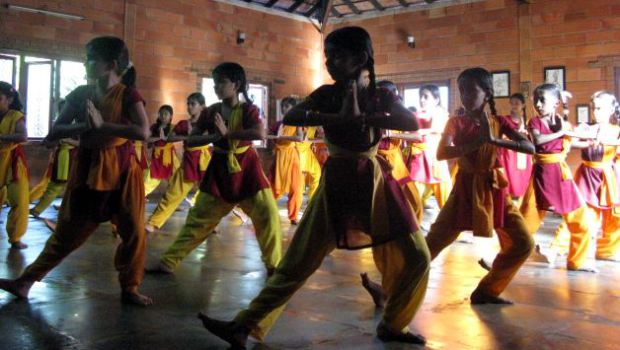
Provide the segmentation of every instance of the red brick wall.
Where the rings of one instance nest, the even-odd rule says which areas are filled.
[[[511,70],[511,92],[519,92],[521,81],[530,81],[532,89],[543,82],[543,67],[561,65],[566,67],[567,89],[575,94],[575,99],[571,103],[571,121],[575,121],[575,104],[589,102],[589,97],[595,90],[606,89],[614,91],[614,66],[620,67],[620,0],[550,0],[538,1],[530,5],[520,5],[514,0],[489,0],[474,3],[430,10],[352,21],[332,26],[358,25],[367,29],[372,37],[375,50],[376,70],[379,76],[402,82],[413,82],[451,80],[452,91],[451,108],[456,108],[459,103],[455,80],[461,70],[468,67],[482,66],[490,70]],[[416,48],[412,49],[407,46],[405,37],[409,34],[416,36]],[[502,99],[497,101],[500,112],[508,113],[507,99]]]
[[[11,0],[11,4],[20,5],[84,16],[84,21],[66,20],[43,15],[11,11],[0,9],[0,49],[11,49],[61,58],[80,58],[84,57],[83,46],[88,40],[98,35],[114,35],[124,38],[130,48],[130,54],[138,71],[138,87],[146,99],[149,117],[154,118],[159,105],[166,103],[174,106],[177,118],[185,118],[185,98],[190,93],[200,89],[200,76],[209,75],[212,68],[222,61],[237,61],[248,70],[248,79],[270,85],[272,102],[269,114],[275,113],[275,99],[290,94],[304,95],[314,88],[317,72],[322,70],[322,54],[320,37],[316,29],[309,23],[272,15],[210,0],[169,1],[165,0],[61,0],[38,1],[32,0]],[[236,45],[237,31],[243,31],[248,36],[244,45]]]

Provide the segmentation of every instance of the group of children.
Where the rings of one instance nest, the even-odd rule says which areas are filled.
[[[555,85],[543,84],[532,93],[538,115],[526,121],[523,95],[512,95],[510,116],[501,116],[496,112],[491,73],[481,68],[466,69],[457,80],[463,107],[451,117],[441,108],[438,88],[429,84],[420,89],[421,110],[414,113],[404,107],[392,82],[376,82],[372,43],[367,31],[358,27],[344,27],[329,34],[325,40],[326,68],[335,82],[316,89],[305,100],[283,99],[284,118],[275,135],[268,137],[258,110],[248,98],[244,68],[235,63],[222,63],[213,70],[214,90],[221,102],[206,107],[203,95],[191,94],[186,102],[190,119],[172,125],[173,108],[162,105],[157,122],[149,128],[144,101],[135,87],[135,72],[123,40],[112,37],[95,38],[86,45],[89,85],[79,87],[69,95],[45,142],[58,147],[46,177],[53,186],[31,213],[37,217],[52,198],[65,188],[56,228],[38,258],[15,280],[0,279],[0,288],[25,299],[31,287],[88,238],[101,222],[112,221],[121,240],[115,258],[124,302],[150,306],[152,300],[138,291],[145,269],[146,232],[159,229],[194,187],[198,188],[183,228],[157,264],[146,271],[171,273],[188,254],[213,233],[220,220],[237,206],[252,219],[268,277],[260,294],[230,322],[214,319],[202,313],[198,315],[206,329],[240,349],[250,335],[262,341],[288,302],[333,249],[371,249],[382,280],[378,285],[362,274],[363,285],[385,311],[376,331],[381,340],[425,344],[425,339],[407,328],[424,299],[432,261],[466,229],[483,238],[497,235],[501,248],[493,262],[483,264],[489,271],[470,296],[472,304],[507,304],[500,295],[535,249],[534,236],[547,210],[561,214],[564,220],[557,232],[559,245],[565,240],[568,270],[594,270],[585,264],[590,238],[602,226],[603,235],[597,242],[597,259],[615,259],[620,245],[620,194],[618,190],[620,171],[616,165],[616,151],[620,145],[619,108],[615,96],[601,91],[592,97],[595,122],[572,130],[556,112],[562,101],[561,92]],[[6,227],[12,247],[25,248],[21,240],[28,223],[28,175],[21,143],[26,140],[25,122],[17,93],[9,84],[0,83],[0,184],[11,208]],[[275,199],[287,193],[289,221],[298,227],[286,252],[282,257],[282,232]],[[276,159],[269,179],[263,172],[253,140],[274,139]],[[441,210],[425,238],[419,228],[426,199],[432,192]],[[163,179],[168,181],[166,192],[145,225],[144,217],[145,198]],[[571,144],[582,149],[583,163],[573,178],[565,159]],[[149,166],[141,149],[134,145],[139,141],[154,145]],[[309,200],[301,221],[299,215],[306,184]],[[177,158],[173,143],[183,141],[183,160]],[[457,160],[451,177],[448,159]],[[330,157],[322,157],[326,146]]]

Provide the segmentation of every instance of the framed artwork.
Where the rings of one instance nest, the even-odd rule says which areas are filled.
[[[576,107],[577,123],[579,124],[584,123],[588,123],[589,121],[589,105],[587,104],[577,104]]]
[[[491,72],[493,80],[494,96],[496,98],[506,98],[510,96],[510,71],[495,71]]]
[[[566,71],[564,66],[554,66],[550,67],[544,67],[544,79],[545,83],[549,83],[556,84],[562,91],[566,90],[566,84],[565,75]]]

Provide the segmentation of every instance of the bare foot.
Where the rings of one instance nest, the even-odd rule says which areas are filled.
[[[543,263],[550,264],[552,263],[548,256],[543,253],[541,249],[540,245],[537,244],[534,251],[530,257],[530,260],[535,262],[539,262]]]
[[[361,273],[360,276],[362,281],[362,285],[367,291],[371,296],[376,307],[384,307],[387,297],[381,285],[372,281],[368,278],[367,273]]]
[[[20,241],[15,242],[11,243],[11,249],[19,249],[17,250],[25,249],[29,246],[28,245]]]
[[[138,292],[137,288],[130,290],[122,292],[121,297],[122,302],[124,303],[141,306],[145,307],[153,304],[153,300],[149,297]]]
[[[510,305],[514,304],[513,302],[499,297],[490,295],[480,291],[477,289],[471,294],[470,298],[471,304],[476,305],[487,304]]]
[[[148,233],[154,233],[157,229],[157,228],[150,224],[146,224],[145,227],[145,231]]]
[[[249,216],[244,213],[241,209],[237,208],[233,208],[232,213],[239,218],[242,222],[244,224],[249,220]]]
[[[210,332],[221,339],[227,342],[231,345],[230,349],[238,349],[236,350],[246,349],[246,344],[249,333],[249,328],[237,324],[233,321],[227,322],[210,318],[201,312],[198,313],[198,317],[202,322],[204,327]]]
[[[291,219],[290,224],[295,226],[298,225],[298,221],[296,220],[292,220]]]
[[[145,272],[151,274],[174,274],[174,270],[161,262],[158,262],[156,265],[148,267],[145,268]]]
[[[28,297],[29,291],[34,283],[34,281],[27,281],[18,279],[14,280],[6,279],[0,279],[0,289],[10,293],[17,297],[21,299],[27,299]]]
[[[57,223],[53,221],[48,219],[45,219],[43,220],[46,227],[53,232],[55,232],[56,231]]]
[[[490,271],[492,267],[492,263],[490,263],[484,259],[482,258],[478,260],[478,264],[484,269],[488,271]]]
[[[594,267],[588,266],[582,266],[584,267],[576,268],[571,268],[567,267],[567,270],[572,271],[582,272],[595,273],[599,273],[599,270]]]
[[[426,344],[426,340],[423,336],[411,333],[412,332],[401,333],[403,332],[394,332],[390,330],[381,322],[377,328],[377,336],[381,341],[386,342],[398,342],[416,344],[422,345]]]

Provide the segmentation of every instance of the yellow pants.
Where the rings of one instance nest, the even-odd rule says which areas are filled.
[[[6,229],[10,244],[11,243],[15,243],[20,241],[26,231],[28,226],[29,206],[29,184],[27,170],[21,162],[18,162],[18,170],[17,168],[18,177],[18,181],[10,181],[2,190],[6,195],[6,199],[10,207],[7,217]]]
[[[597,239],[596,250],[596,259],[608,259],[612,257],[619,251],[620,245],[620,217],[613,214],[611,209],[605,210],[590,206],[586,207],[588,212],[587,216],[592,228],[602,227],[602,236]],[[569,252],[569,258],[575,259],[570,252],[584,254],[588,251],[590,240],[590,235],[573,240],[567,224],[563,221],[557,229],[555,238],[552,246],[563,252]],[[579,263],[579,256],[575,261]]]
[[[228,203],[207,193],[200,191],[197,196],[195,205],[190,209],[184,226],[174,242],[162,256],[161,262],[172,270],[192,251],[213,233],[215,228],[224,216],[231,212],[237,203]],[[268,270],[276,267],[280,261],[282,253],[281,248],[282,235],[278,209],[270,187],[258,192],[252,197],[239,202],[238,204],[251,219],[255,229],[256,235],[262,254],[262,260]]]
[[[325,206],[319,204],[324,198],[324,191],[319,189],[310,203],[297,229],[283,260],[258,296],[252,301],[248,308],[237,315],[235,321],[250,327],[255,338],[262,340],[275,322],[292,296],[319,267],[324,259],[336,246],[336,235],[327,229]],[[424,298],[429,277],[430,255],[420,231],[372,248],[375,263],[382,275],[382,285],[388,296],[387,304],[384,310],[383,321],[392,331],[399,332],[405,329],[419,308]]]
[[[561,214],[566,228],[570,233],[570,239],[569,252],[567,260],[567,269],[575,270],[582,267],[587,257],[590,238],[590,227],[591,223],[596,222],[595,213],[587,208],[587,204],[582,206],[568,213]],[[520,209],[526,222],[529,234],[533,235],[537,232],[546,214],[546,211],[537,209],[536,201],[530,186],[525,195]],[[556,232],[556,239],[554,244],[558,244],[559,238],[563,231],[558,229]]]
[[[320,182],[321,172],[320,166],[316,171],[305,171],[302,173],[303,181],[300,181],[302,188],[308,185],[308,189],[307,196],[309,201],[316,191],[318,187]],[[302,192],[303,194],[303,189]]]
[[[507,216],[504,223],[504,227],[495,229],[500,243],[500,250],[493,262],[491,270],[487,274],[480,282],[476,289],[493,296],[497,296],[503,292],[521,266],[527,259],[533,250],[534,244],[532,237],[528,232],[523,218],[515,206],[509,201]],[[432,225],[426,239],[432,258],[436,258],[441,251],[456,239],[462,231],[454,228],[454,223],[458,221],[451,200],[440,212],[436,220]]]
[[[65,182],[60,183],[56,182],[50,181],[47,186],[44,193],[38,202],[32,210],[36,213],[40,214],[47,209],[52,202],[62,193],[65,188],[66,184]],[[29,198],[32,200],[32,197]]]
[[[145,196],[147,196],[157,188],[162,181],[162,179],[155,179],[150,176],[150,169],[145,169],[144,172],[145,193]]]
[[[169,181],[166,191],[152,214],[148,220],[148,224],[158,228],[162,227],[169,218],[194,187],[195,183],[192,181],[185,181],[182,167],[176,170]]]
[[[445,182],[431,184],[427,184],[419,182],[415,182],[417,188],[422,198],[422,203],[426,203],[431,194],[434,194],[439,208],[443,208],[448,198],[452,188],[452,181],[443,181]]]
[[[46,173],[40,182],[31,189],[30,190],[29,199],[31,203],[41,198],[45,192],[49,183],[50,183],[51,179],[47,174],[47,171]]]

